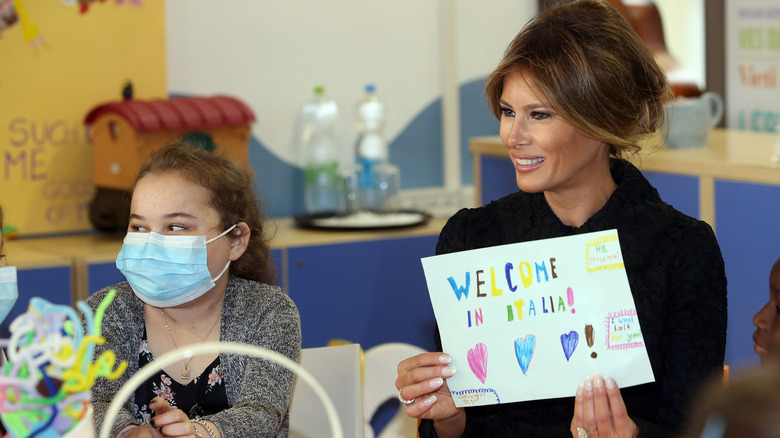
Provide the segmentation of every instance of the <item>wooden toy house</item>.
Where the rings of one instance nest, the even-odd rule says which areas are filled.
[[[126,227],[129,210],[127,203],[129,192],[138,168],[153,150],[172,141],[184,138],[197,145],[210,150],[214,149],[248,163],[248,144],[251,133],[250,125],[256,118],[249,107],[236,98],[225,96],[208,97],[183,97],[143,101],[130,99],[102,104],[89,111],[84,120],[88,130],[88,137],[93,146],[95,195],[90,208],[90,219],[94,227],[105,230],[122,230]]]

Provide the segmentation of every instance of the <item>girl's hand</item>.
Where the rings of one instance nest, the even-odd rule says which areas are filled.
[[[129,430],[123,435],[121,433],[117,435],[117,438],[164,438],[162,434],[158,430],[153,427],[149,425],[141,425]]]
[[[588,377],[583,384],[579,385],[576,395],[574,413],[570,428],[573,438],[634,438],[638,436],[638,429],[632,419],[628,416],[622,396],[614,380],[610,377],[602,378],[598,373],[592,377]]]
[[[169,438],[195,438],[194,427],[187,416],[181,409],[173,409],[168,402],[160,397],[156,397],[149,403],[149,407],[156,413],[151,421],[152,426],[160,432],[162,437]]]

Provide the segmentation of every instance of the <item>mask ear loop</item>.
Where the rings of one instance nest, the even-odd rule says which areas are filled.
[[[235,224],[229,228],[219,235],[205,242],[207,244],[216,240],[227,234],[234,229],[237,225],[238,224]],[[230,261],[229,259],[227,263],[225,266],[218,276],[212,279],[213,283],[219,280],[223,274],[227,271],[229,266],[230,266]],[[233,246],[231,243],[231,247]]]
[[[228,266],[229,268],[231,262],[229,260],[219,275],[211,280],[214,282],[218,281],[221,277],[228,269]]]
[[[211,243],[212,242],[224,236],[234,229],[237,225],[236,223],[219,235],[211,239],[206,241],[205,244]]]

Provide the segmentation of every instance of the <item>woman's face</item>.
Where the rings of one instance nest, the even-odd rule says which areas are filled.
[[[516,72],[505,76],[501,100],[500,135],[502,142],[506,145],[515,168],[517,185],[522,191],[531,193],[548,192],[564,195],[571,194],[579,195],[588,193],[594,184],[603,184],[612,179],[609,170],[609,150],[607,144],[586,137],[555,112],[549,103],[525,78],[522,73]]]
[[[768,361],[777,362],[780,360],[780,258],[775,263],[770,272],[769,281],[769,300],[756,314],[753,319],[753,323],[757,327],[753,336],[755,352],[760,356],[762,365]]]
[[[147,174],[138,181],[133,193],[130,212],[128,232],[156,232],[163,235],[191,235],[206,236],[206,240],[212,239],[223,232],[220,213],[210,205],[210,192],[205,188],[189,181],[176,172]],[[231,245],[230,236],[225,235],[207,245],[207,262],[212,278],[220,274],[229,260]],[[227,275],[223,275],[218,283],[227,279]]]

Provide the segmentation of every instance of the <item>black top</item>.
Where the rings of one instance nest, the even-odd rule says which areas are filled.
[[[165,371],[161,371],[136,389],[133,407],[133,415],[140,424],[148,424],[155,413],[149,408],[149,403],[154,397],[159,396],[166,400],[174,409],[180,409],[186,413],[190,419],[194,419],[219,412],[229,407],[219,357],[217,357],[204,371],[201,375],[194,377],[188,384],[183,385],[171,378]],[[153,355],[148,346],[146,332],[144,331],[143,341],[139,349],[139,368],[154,360]]]
[[[638,426],[641,437],[670,437],[683,428],[690,400],[702,383],[722,372],[726,339],[727,307],[725,269],[719,246],[709,225],[681,213],[662,201],[657,192],[634,166],[625,160],[613,160],[611,172],[617,188],[602,208],[578,228],[564,225],[549,207],[543,194],[514,193],[480,208],[461,210],[450,218],[440,234],[436,253],[441,254],[491,246],[614,229],[618,230],[625,267],[656,382],[621,390],[629,415]],[[573,414],[574,398],[565,398],[465,408],[467,419],[464,436],[570,437],[569,428]],[[421,438],[435,436],[431,420],[423,420],[420,427]],[[437,327],[435,335],[437,347],[441,352],[441,343]]]

